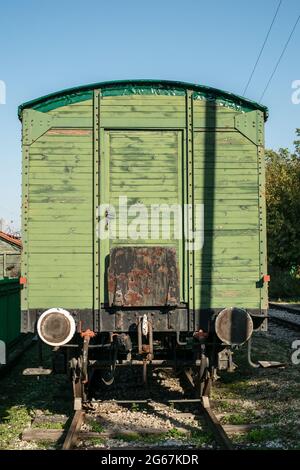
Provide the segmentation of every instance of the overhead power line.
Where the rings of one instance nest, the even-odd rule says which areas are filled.
[[[261,56],[263,52],[269,36],[277,16],[279,10],[282,3],[282,0],[280,0],[274,15],[268,31],[256,61],[249,78],[247,83],[243,92],[243,94],[244,96],[249,86],[258,64]]]
[[[281,61],[287,48],[290,41],[293,35],[299,21],[300,17],[300,15],[299,15],[295,23],[287,40],[284,47],[276,64],[269,79],[261,96],[259,100],[260,103],[265,94],[272,80]]]

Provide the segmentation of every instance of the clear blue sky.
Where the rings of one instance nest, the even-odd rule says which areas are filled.
[[[215,0],[210,2],[201,0],[113,0],[63,0],[47,2],[35,0],[0,0],[0,80],[5,81],[7,89],[7,103],[0,106],[0,217],[13,220],[19,225],[21,198],[21,145],[20,124],[17,118],[17,106],[23,102],[65,88],[97,81],[132,78],[155,78],[188,81],[224,89],[238,94],[242,93],[278,4],[278,0]],[[269,107],[270,117],[266,127],[266,146],[270,148],[288,147],[292,150],[296,127],[300,127],[300,105],[291,104],[292,81],[300,78],[300,23],[275,76],[262,102]],[[300,12],[300,0],[284,0],[260,63],[247,93],[248,98],[258,100],[294,23]]]

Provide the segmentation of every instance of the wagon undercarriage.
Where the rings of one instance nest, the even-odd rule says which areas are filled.
[[[72,380],[74,396],[74,409],[80,409],[83,402],[87,400],[90,385],[94,380],[96,370],[98,379],[107,386],[112,385],[116,379],[118,367],[141,367],[140,384],[147,385],[148,378],[155,368],[172,368],[187,379],[194,389],[197,399],[203,395],[209,395],[211,384],[218,378],[217,371],[222,370],[234,371],[236,367],[233,361],[232,344],[237,347],[244,343],[252,334],[252,321],[250,316],[243,310],[233,312],[229,309],[225,309],[211,319],[210,330],[206,331],[199,329],[193,333],[181,331],[163,332],[154,329],[151,315],[143,310],[129,331],[120,333],[112,332],[96,333],[89,329],[76,334],[71,342],[55,349],[53,357],[53,372],[67,372]],[[48,341],[53,328],[48,333]],[[47,324],[43,331],[47,333]]]

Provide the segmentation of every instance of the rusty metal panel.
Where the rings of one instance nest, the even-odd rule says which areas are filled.
[[[126,307],[141,306],[159,306],[176,305],[180,303],[179,292],[179,276],[176,249],[172,247],[117,247],[110,250],[110,263],[108,271],[109,306],[122,306]]]

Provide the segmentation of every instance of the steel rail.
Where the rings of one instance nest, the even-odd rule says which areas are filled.
[[[285,318],[274,316],[269,315],[268,319],[273,322],[276,323],[296,329],[300,330],[300,323],[296,322],[294,322],[291,320]]]
[[[74,414],[71,424],[69,428],[65,439],[62,448],[62,450],[70,450],[76,445],[79,435],[81,426],[84,420],[85,416],[85,412],[82,410],[77,410]]]
[[[155,400],[150,398],[149,399],[145,399],[139,400],[141,399],[134,400],[136,399],[126,400],[97,400],[96,403],[105,403],[110,402],[110,403],[123,405],[130,404],[143,404],[147,405],[148,404],[150,405],[155,402]],[[186,398],[188,399],[175,399],[163,400],[159,400],[159,403],[167,405],[175,403],[177,404],[184,403],[182,404],[195,403],[200,403],[202,399],[192,399]]]
[[[234,448],[232,441],[231,441],[220,422],[216,416],[211,408],[209,398],[203,395],[201,403],[201,409],[203,412],[206,421],[208,425],[213,433],[216,440],[223,449],[229,450],[233,450]]]
[[[269,302],[269,305],[270,309],[280,310],[282,311],[286,311],[289,313],[295,314],[296,315],[300,315],[300,303],[299,306],[295,306],[283,303]]]

